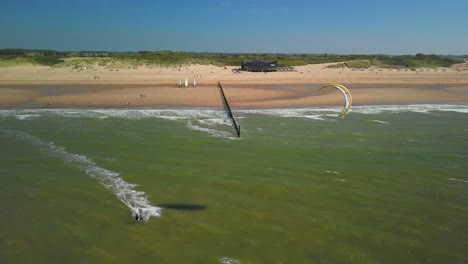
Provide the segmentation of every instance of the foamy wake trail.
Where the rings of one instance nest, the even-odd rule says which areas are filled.
[[[114,195],[130,209],[134,216],[140,209],[144,220],[147,221],[152,216],[159,217],[162,208],[151,205],[147,199],[144,192],[135,190],[136,184],[132,184],[125,181],[121,178],[119,173],[111,171],[101,167],[91,160],[84,156],[67,152],[64,147],[57,146],[52,142],[46,142],[29,134],[19,131],[5,130],[1,130],[7,133],[14,136],[24,141],[34,144],[49,155],[63,159],[67,163],[78,168],[96,180],[108,189],[112,191]]]
[[[468,181],[467,180],[463,180],[455,178],[449,178],[449,180],[454,181],[463,182],[464,183],[468,183]]]
[[[226,257],[223,257],[219,259],[218,258],[218,262],[221,264],[240,264],[241,262],[239,260]]]

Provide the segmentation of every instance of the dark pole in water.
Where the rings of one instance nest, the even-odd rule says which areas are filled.
[[[230,117],[232,121],[238,137],[240,137],[240,125],[237,125],[237,124],[233,115],[227,99],[224,92],[223,88],[220,82],[218,82],[218,87],[220,88],[221,94],[223,98],[225,104],[227,108],[229,116]]]

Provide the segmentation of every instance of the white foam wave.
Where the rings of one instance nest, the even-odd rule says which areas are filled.
[[[224,111],[216,109],[154,109],[120,110],[104,109],[102,110],[91,110],[95,113],[109,117],[117,118],[130,119],[156,118],[175,121],[183,120],[182,121],[188,120],[186,124],[189,129],[197,131],[201,131],[209,134],[210,136],[228,138],[232,138],[232,134],[214,128],[219,125],[224,126],[231,126],[230,120],[226,115]],[[196,120],[199,124],[210,127],[212,128],[207,128],[195,125],[193,121]]]
[[[415,104],[413,105],[376,105],[356,106],[352,106],[349,113],[372,114],[377,114],[386,112],[393,113],[410,112],[423,113],[438,112],[436,111],[446,112],[468,113],[468,105],[464,104]],[[315,118],[328,119],[323,117],[335,118],[341,111],[343,107],[312,107],[308,108],[290,108],[268,109],[260,109],[236,110],[237,113],[244,114],[255,114],[285,117],[298,117],[302,118],[311,116]]]
[[[218,260],[218,262],[221,264],[240,264],[241,262],[239,260],[231,258],[225,257],[223,257]]]
[[[222,131],[217,131],[215,126],[232,126],[231,121],[224,110],[218,109],[85,109],[81,110],[73,109],[29,109],[25,110],[0,110],[0,117],[15,117],[24,120],[31,119],[36,117],[53,115],[68,118],[95,118],[99,119],[116,118],[135,120],[151,118],[155,118],[176,121],[190,121],[197,120],[201,125],[210,127],[212,129],[205,129],[199,126],[189,125],[187,127],[194,130],[207,132],[212,136],[230,138],[231,135]]]
[[[50,155],[63,159],[66,163],[76,167],[83,171],[88,175],[97,180],[101,184],[113,192],[113,194],[131,210],[133,214],[141,209],[143,213],[143,217],[146,222],[151,216],[159,217],[162,208],[157,207],[150,204],[144,192],[135,190],[136,184],[132,184],[125,181],[121,178],[119,173],[108,170],[99,166],[93,161],[82,155],[67,152],[64,147],[57,146],[52,142],[45,142],[38,138],[24,132],[8,130],[2,130],[6,133],[38,146],[45,152]]]
[[[99,110],[87,110],[100,115],[104,115],[110,117],[129,119],[159,118],[174,120],[199,119],[221,118],[225,117],[224,111],[215,109],[130,109],[132,110],[124,109],[103,109]]]
[[[47,114],[61,116],[69,118],[98,118],[102,119],[107,118],[138,119],[151,118],[158,118],[172,120],[184,120],[193,119],[210,120],[224,124],[229,123],[228,117],[225,111],[220,109],[20,109],[16,110],[0,110],[0,117],[14,117],[33,118],[43,116]],[[245,118],[245,114],[256,114],[283,117],[294,117],[315,119],[322,120],[332,119],[338,115],[341,111],[343,107],[338,106],[334,107],[319,107],[297,108],[248,109],[232,111],[238,120]],[[414,105],[378,105],[352,106],[349,113],[372,114],[377,114],[385,112],[396,113],[406,112],[427,113],[440,111],[447,112],[468,113],[468,104],[416,104]]]
[[[373,122],[383,124],[389,124],[390,122],[378,120],[370,120],[370,122]]]
[[[316,120],[324,120],[323,115],[305,115],[304,118]]]
[[[202,124],[210,126],[223,125],[231,126],[232,125],[231,120],[226,118],[222,119],[219,119],[212,118],[208,119],[199,119],[198,121]]]
[[[193,121],[188,121],[186,124],[187,127],[192,130],[205,132],[211,136],[216,137],[221,137],[229,139],[237,139],[232,136],[232,134],[225,131],[222,131],[210,128],[203,127],[195,125]]]
[[[137,119],[152,118],[175,119],[198,119],[221,118],[227,118],[225,111],[218,109],[16,109],[14,110],[0,110],[0,116],[5,117],[10,117],[20,115],[46,115],[44,114],[55,115],[70,118],[108,118]]]
[[[342,108],[336,107],[331,108],[288,108],[266,109],[260,109],[238,110],[234,112],[241,114],[255,114],[273,116],[285,117],[306,118],[321,120],[323,120],[323,117],[329,115],[336,117],[340,112]]]
[[[463,180],[455,178],[449,178],[449,180],[461,182],[466,183],[468,183],[468,180]]]
[[[422,113],[439,112],[447,112],[468,113],[468,105],[464,104],[459,105],[441,104],[416,104],[414,105],[379,105],[357,106],[353,106],[352,109],[354,113],[367,114],[377,114],[385,112],[395,113],[408,112]]]
[[[41,116],[40,114],[20,114],[16,115],[16,118],[20,120],[31,120],[37,118]]]

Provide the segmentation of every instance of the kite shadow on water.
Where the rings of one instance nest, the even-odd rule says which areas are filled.
[[[163,203],[165,204],[160,204],[156,206],[166,209],[178,210],[187,211],[198,211],[203,210],[207,208],[208,207],[204,205],[194,204],[179,204],[167,203]]]

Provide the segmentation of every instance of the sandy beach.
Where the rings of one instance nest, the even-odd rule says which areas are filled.
[[[421,69],[416,71],[381,69],[354,70],[348,69],[326,69],[327,64],[298,66],[294,72],[252,73],[248,72],[237,72],[235,67],[223,67],[200,65],[194,65],[177,68],[153,67],[141,67],[137,69],[112,69],[96,66],[85,69],[55,68],[40,66],[25,65],[0,68],[0,108],[125,108],[154,107],[158,108],[181,107],[222,107],[222,102],[217,84],[218,80],[222,83],[227,97],[234,108],[304,107],[318,105],[339,105],[343,103],[342,95],[337,90],[317,91],[322,86],[329,83],[339,83],[345,85],[352,93],[354,105],[385,104],[463,103],[468,102],[468,71],[460,71],[452,69]],[[176,88],[177,81],[189,80],[189,88]],[[194,79],[198,82],[196,89],[191,85]]]

